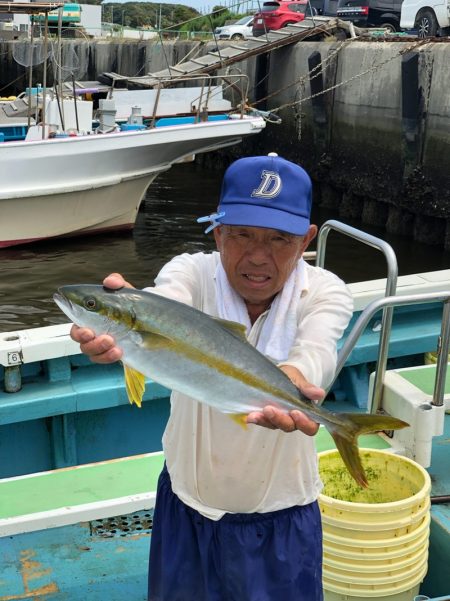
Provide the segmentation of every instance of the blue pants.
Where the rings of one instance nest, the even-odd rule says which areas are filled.
[[[150,551],[149,586],[149,601],[322,601],[322,534],[320,512],[317,502],[264,514],[227,514],[217,522],[206,518],[180,501],[172,491],[169,475],[165,467],[159,478]]]

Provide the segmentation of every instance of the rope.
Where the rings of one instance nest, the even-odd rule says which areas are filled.
[[[26,74],[25,70],[24,72],[17,77],[17,78],[12,81],[9,82],[4,86],[0,88],[0,92],[1,92],[16,82],[23,78]]]
[[[307,80],[311,80],[321,75],[322,67],[329,62],[346,46],[357,38],[350,38],[340,43],[336,49],[326,57],[323,60],[320,64],[313,68],[310,72],[305,75],[303,75],[298,79],[275,91],[260,99],[253,104],[258,104],[286,90],[295,85],[299,85],[304,84]],[[260,81],[262,82],[269,76],[267,75]],[[317,71],[317,73],[312,77],[310,76]]]
[[[297,101],[286,103],[270,110],[271,112],[276,114],[283,109],[296,106],[321,95],[325,94],[350,83],[355,80],[360,78],[369,73],[374,72],[398,57],[411,51],[422,45],[429,43],[426,39],[422,39],[413,43],[407,47],[402,49],[396,54],[373,66],[349,78],[315,94],[304,97]],[[296,82],[299,83],[304,83],[309,76],[309,73]],[[318,70],[327,59],[324,59],[318,66],[311,70],[312,74],[316,69]],[[276,94],[283,89],[281,89],[271,95]]]

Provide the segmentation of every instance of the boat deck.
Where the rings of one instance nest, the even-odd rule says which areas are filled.
[[[163,464],[162,452],[0,480],[0,555],[2,559],[2,572],[0,580],[0,601],[35,598],[58,600],[122,601],[126,598],[137,601],[146,599],[148,557],[151,535],[151,521],[158,474]],[[318,452],[334,448],[334,443],[326,430],[321,428],[316,438]],[[361,444],[369,448],[386,448],[390,445],[377,435],[361,436]]]
[[[2,576],[0,580],[0,601],[15,599],[44,598],[48,601],[88,599],[92,601],[122,601],[126,597],[135,601],[146,599],[148,553],[151,539],[151,520],[158,474],[163,464],[163,454],[159,452],[132,457],[2,480],[0,484],[0,555],[2,559]],[[428,595],[442,595],[448,588],[447,574],[443,568],[448,562],[448,539],[450,508],[449,504],[432,506],[432,534],[430,552],[429,573],[420,591]],[[432,495],[439,495],[449,491],[448,448],[450,437],[450,415],[446,415],[445,433],[436,440],[433,451]],[[361,446],[369,448],[388,448],[386,440],[376,435],[367,435],[360,438]],[[316,440],[318,452],[334,448],[334,443],[325,429],[321,427]],[[433,581],[433,588],[427,588],[427,581]]]
[[[91,601],[122,601],[126,599],[134,601],[144,601],[147,597],[147,570],[150,536],[148,529],[107,536],[95,533],[90,522],[0,539],[0,546],[2,558],[2,571],[0,581],[0,601],[36,599],[50,601],[81,601],[87,599]],[[148,520],[146,511],[128,517],[130,523]]]
[[[95,366],[79,353],[79,348],[67,336],[68,326],[52,326],[47,328],[10,333],[0,336],[0,379],[6,380],[7,370],[22,362],[22,390],[12,394],[0,391],[0,496],[0,601],[35,598],[75,601],[79,599],[101,600],[146,599],[147,559],[151,533],[151,512],[154,501],[157,477],[163,461],[160,443],[169,410],[168,390],[148,380],[142,409],[130,408],[126,396],[122,369],[119,365]],[[448,571],[450,556],[450,503],[432,505],[429,570],[421,589],[422,594],[435,597],[449,594]],[[400,338],[390,349],[393,360],[401,356],[434,350],[439,332],[438,311],[425,310],[397,311],[406,329],[405,334],[394,316],[394,335]],[[350,384],[342,395],[343,387],[325,403],[329,409],[366,411],[366,406],[350,397],[349,390],[367,403],[367,381],[378,344],[376,321],[367,332],[368,347],[361,341],[345,370],[353,370],[346,377]],[[432,497],[448,496],[450,492],[449,449],[450,439],[450,414],[442,412],[444,432],[433,438],[431,466]],[[434,381],[433,366],[389,370],[386,374],[385,389],[392,378],[402,378],[421,402],[430,404]],[[448,287],[450,269],[432,274],[418,274],[399,279],[399,293]],[[372,299],[383,295],[384,281],[372,288],[352,286],[358,311]],[[319,452],[335,447],[327,432],[322,427],[316,439]],[[390,446],[384,437],[370,436],[360,438],[360,446]],[[448,413],[450,409],[450,375],[447,371],[445,404]],[[121,516],[112,522],[110,516]]]

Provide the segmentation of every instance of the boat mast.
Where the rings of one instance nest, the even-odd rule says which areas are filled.
[[[32,87],[33,65],[32,54],[33,50],[34,38],[34,15],[31,15],[31,25],[30,48],[30,60],[28,78],[28,100],[27,123],[27,132],[30,128],[31,124],[31,107]],[[37,100],[38,103],[38,97]]]
[[[42,123],[42,139],[45,139],[46,117],[46,102],[47,80],[48,54],[48,13],[46,13],[44,28],[44,56],[43,81],[43,101],[41,121]]]

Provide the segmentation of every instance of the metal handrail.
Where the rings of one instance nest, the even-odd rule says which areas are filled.
[[[374,315],[382,308],[418,304],[422,303],[443,302],[443,309],[437,356],[437,362],[435,383],[433,397],[431,404],[437,406],[442,406],[444,401],[445,383],[450,341],[450,290],[448,291],[418,294],[414,295],[394,296],[390,296],[372,301],[361,313],[346,340],[339,354],[337,367],[333,381],[330,385],[327,390],[330,390],[360,336],[363,332]]]
[[[201,112],[207,111],[209,101],[212,96],[212,91],[213,85],[219,85],[221,81],[225,82],[227,86],[236,89],[237,82],[233,83],[229,81],[231,78],[243,82],[242,86],[238,88],[241,97],[238,105],[242,114],[248,96],[249,86],[249,80],[248,75],[239,73],[240,74],[224,75],[196,74],[189,75],[159,78],[156,87],[158,91],[153,108],[153,114],[150,125],[153,128],[155,124],[157,110],[160,99],[160,90],[167,85],[181,84],[189,82],[199,81],[201,89],[200,94],[192,103],[197,102],[196,113],[198,119]]]
[[[385,297],[393,296],[396,292],[398,273],[398,266],[395,253],[391,246],[385,241],[348,225],[335,220],[329,220],[324,223],[320,229],[318,235],[316,265],[320,267],[324,267],[327,237],[330,231],[334,230],[348,236],[382,252],[386,258],[387,266],[387,279],[385,293]],[[389,342],[392,324],[393,312],[393,305],[386,305],[383,309],[381,324],[380,339],[378,358],[372,397],[368,402],[371,413],[375,413],[378,409],[380,404],[385,372],[387,363]],[[338,366],[340,363],[340,359],[342,349],[338,359]]]

